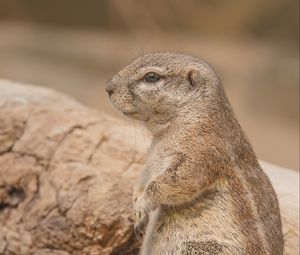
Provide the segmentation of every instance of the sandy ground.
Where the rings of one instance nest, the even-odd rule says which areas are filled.
[[[146,33],[134,34],[117,34],[100,31],[88,31],[68,30],[7,23],[1,23],[0,28],[0,77],[19,81],[47,86],[66,93],[74,97],[85,104],[114,115],[118,115],[109,104],[104,88],[106,81],[123,66],[142,52],[164,50],[189,53],[204,58],[213,65],[219,74],[238,117],[242,125],[249,137],[259,158],[286,167],[299,171],[298,92],[298,70],[299,62],[295,51],[285,46],[280,47],[274,45],[270,42],[259,42],[241,38],[237,39],[227,39],[200,37],[193,37],[185,35],[150,35]],[[129,120],[124,121],[126,125],[136,126],[136,132],[140,132],[140,125]],[[129,135],[134,139],[135,134],[124,134]]]

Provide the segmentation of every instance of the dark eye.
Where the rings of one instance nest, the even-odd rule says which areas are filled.
[[[148,73],[144,76],[144,80],[147,82],[152,83],[159,81],[161,78],[161,76],[154,72],[150,72]]]

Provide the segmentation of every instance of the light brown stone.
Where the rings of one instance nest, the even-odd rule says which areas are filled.
[[[119,126],[119,121],[98,113],[83,106],[71,99],[49,90],[30,86],[24,86],[6,81],[0,81],[0,88],[0,254],[34,254],[38,255],[55,254],[59,255],[72,254],[137,254],[138,246],[133,233],[131,210],[131,201],[132,187],[137,174],[130,174],[133,164],[138,170],[143,166],[138,157],[144,157],[142,152],[136,151],[130,140],[120,137]]]

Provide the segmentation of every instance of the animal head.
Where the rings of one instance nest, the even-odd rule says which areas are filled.
[[[218,87],[219,83],[217,76],[210,66],[200,59],[186,55],[169,53],[154,53],[141,56],[132,61],[129,65],[124,68],[109,81],[106,88],[113,106],[127,116],[136,119],[146,121],[153,116],[157,115],[164,116],[170,116],[175,114],[192,101],[200,103],[213,95]]]

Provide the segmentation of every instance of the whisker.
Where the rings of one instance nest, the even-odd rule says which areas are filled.
[[[123,128],[122,133],[122,138],[124,141],[125,135],[125,131],[126,117],[125,116],[121,116],[123,117],[123,126],[122,130]]]
[[[145,145],[146,145],[146,140],[144,135],[143,128],[141,121],[139,121],[139,123],[141,131]]]
[[[134,147],[135,151],[137,151],[136,140],[136,131],[135,120],[133,120],[134,128]]]
[[[141,40],[141,53],[140,51],[141,55],[141,57],[144,53],[144,46],[143,37]]]

